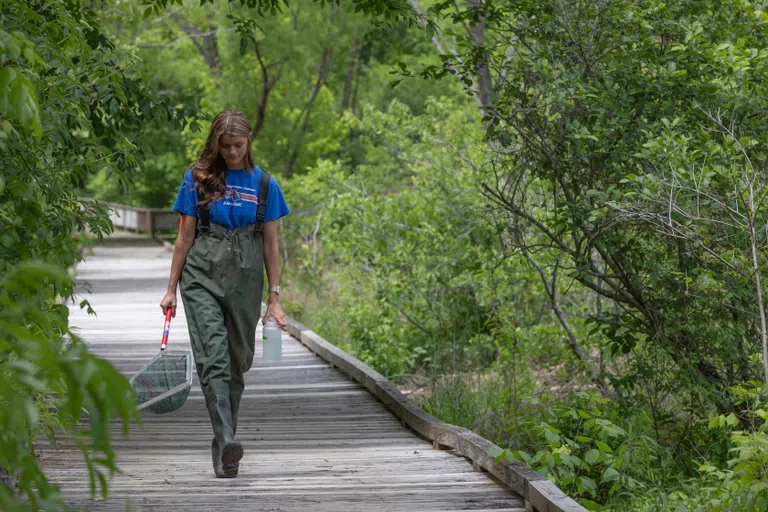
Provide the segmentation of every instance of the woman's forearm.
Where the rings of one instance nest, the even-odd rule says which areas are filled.
[[[171,265],[171,269],[168,287],[168,292],[172,292],[175,293],[177,289],[177,285],[180,279],[181,273],[188,253],[192,246],[192,243],[180,240],[180,237],[177,237],[177,241],[175,246]]]
[[[194,243],[196,224],[196,218],[183,215],[180,223],[180,228],[177,237],[171,264],[171,269],[168,287],[168,292],[176,293],[177,285],[180,279],[182,270],[188,253]]]
[[[263,250],[264,262],[269,286],[278,286],[280,281],[279,256],[279,248],[277,234],[276,221],[265,223],[263,229]],[[277,298],[277,294],[271,293],[268,299],[273,300]]]

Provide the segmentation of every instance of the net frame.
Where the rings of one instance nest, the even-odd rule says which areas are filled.
[[[137,406],[137,410],[142,410],[149,407],[178,393],[184,392],[192,386],[192,355],[191,351],[179,350],[169,350],[165,349],[142,367],[129,381],[131,387],[135,389],[134,382],[143,372],[158,360],[164,357],[184,357],[185,365],[185,382],[176,386],[147,401],[143,402]]]

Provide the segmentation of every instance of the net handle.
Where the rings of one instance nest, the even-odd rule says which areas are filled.
[[[172,307],[168,307],[166,313],[164,326],[162,338],[161,343],[161,351],[164,351],[166,349],[169,332],[171,320],[172,312]]]

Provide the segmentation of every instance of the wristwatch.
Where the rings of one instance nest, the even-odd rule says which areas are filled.
[[[280,292],[280,286],[270,286],[269,289],[269,293],[274,292],[278,294],[279,296]]]

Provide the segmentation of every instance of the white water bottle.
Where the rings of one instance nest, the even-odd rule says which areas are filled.
[[[281,361],[282,343],[282,331],[278,326],[275,320],[270,318],[263,327],[263,360],[268,361]]]

